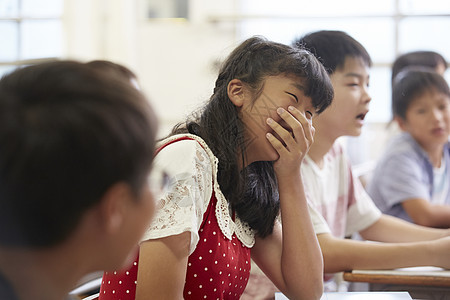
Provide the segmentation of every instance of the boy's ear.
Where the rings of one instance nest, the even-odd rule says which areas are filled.
[[[102,220],[102,225],[107,233],[113,234],[117,232],[121,229],[126,218],[127,209],[128,201],[130,201],[130,190],[127,184],[123,183],[117,183],[110,187],[109,187],[102,197],[101,202],[99,206],[100,212],[100,217]]]
[[[406,119],[405,121],[402,117],[396,116],[395,115],[394,119],[397,123],[399,127],[402,131],[406,131]]]
[[[227,89],[227,93],[230,100],[236,107],[242,107],[244,103],[244,85],[242,81],[238,79],[232,79],[228,84]]]

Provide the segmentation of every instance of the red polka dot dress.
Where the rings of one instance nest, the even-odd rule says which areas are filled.
[[[138,267],[139,253],[138,255],[129,269],[120,271],[105,272],[103,276],[100,290],[99,299],[115,299],[128,300],[135,299],[137,274]]]
[[[230,215],[228,204],[221,191],[217,182],[217,160],[202,139],[195,136],[184,134],[181,138],[176,136],[163,142],[165,147],[176,143],[176,147],[167,147],[167,151],[160,151],[155,158],[154,164],[158,164],[158,157],[164,164],[164,169],[169,171],[170,176],[172,168],[176,173],[177,183],[170,189],[175,191],[159,201],[157,214],[143,240],[159,238],[180,232],[191,231],[191,250],[188,260],[185,284],[183,292],[184,299],[239,299],[247,284],[251,268],[250,255],[250,250],[254,243],[254,235],[252,230],[238,219]],[[112,299],[130,300],[135,298],[137,280],[138,256],[133,265],[127,270],[119,272],[104,272],[99,300]],[[198,225],[190,227],[194,218]]]
[[[185,299],[239,299],[247,284],[250,272],[250,248],[244,246],[234,234],[231,240],[227,239],[220,230],[215,217],[215,208],[216,200],[214,196],[208,208],[200,234],[200,240],[195,251],[189,257],[186,277],[186,281],[183,294]]]

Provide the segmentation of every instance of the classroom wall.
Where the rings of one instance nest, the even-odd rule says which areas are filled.
[[[160,135],[164,135],[175,124],[185,118],[186,113],[200,106],[202,102],[207,100],[212,92],[219,62],[236,46],[234,27],[229,24],[212,24],[207,17],[218,12],[225,13],[232,10],[235,1],[190,0],[191,17],[189,22],[179,19],[149,19],[145,17],[145,0],[66,0],[64,17],[66,37],[66,57],[83,60],[100,59],[108,59],[126,65],[138,75],[142,89],[147,94],[160,117],[161,124]]]

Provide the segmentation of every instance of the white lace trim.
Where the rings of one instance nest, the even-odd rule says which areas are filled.
[[[182,134],[180,135],[176,135],[164,140],[163,143],[167,144],[175,140],[185,137],[191,138],[197,141],[203,148],[208,155],[212,163],[213,171],[212,173],[214,185],[213,187],[217,201],[216,209],[215,212],[219,227],[223,234],[231,241],[233,233],[235,233],[237,237],[245,246],[250,248],[254,246],[255,240],[255,234],[254,232],[247,223],[243,222],[236,216],[234,223],[230,215],[228,207],[228,202],[221,191],[217,178],[218,166],[218,160],[203,139],[195,135],[189,134]]]

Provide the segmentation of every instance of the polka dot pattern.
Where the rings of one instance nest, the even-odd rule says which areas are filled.
[[[204,216],[199,235],[200,239],[194,252],[189,256],[188,261],[185,285],[183,295],[185,300],[194,299],[239,299],[243,292],[247,284],[249,278],[251,265],[250,260],[250,249],[243,245],[234,233],[231,240],[227,239],[224,234],[220,231],[215,214],[215,209],[217,201],[214,195],[213,195]],[[122,300],[130,300],[135,299],[137,274],[139,257],[137,256],[133,264],[130,269],[123,271],[105,272],[103,278],[100,290],[99,300],[109,300],[113,299]]]
[[[110,299],[119,300],[134,300],[135,298],[137,273],[138,269],[139,253],[129,269],[121,271],[104,272],[103,278],[101,284],[99,296],[99,300],[112,300]]]
[[[217,221],[215,214],[215,210],[216,200],[214,195],[205,213],[203,222],[199,233],[200,239],[195,251],[190,256],[188,260],[188,265],[184,290],[184,299],[239,299],[246,287],[250,272],[250,248],[245,247],[237,238],[234,233],[231,240],[227,239],[220,230]]]

